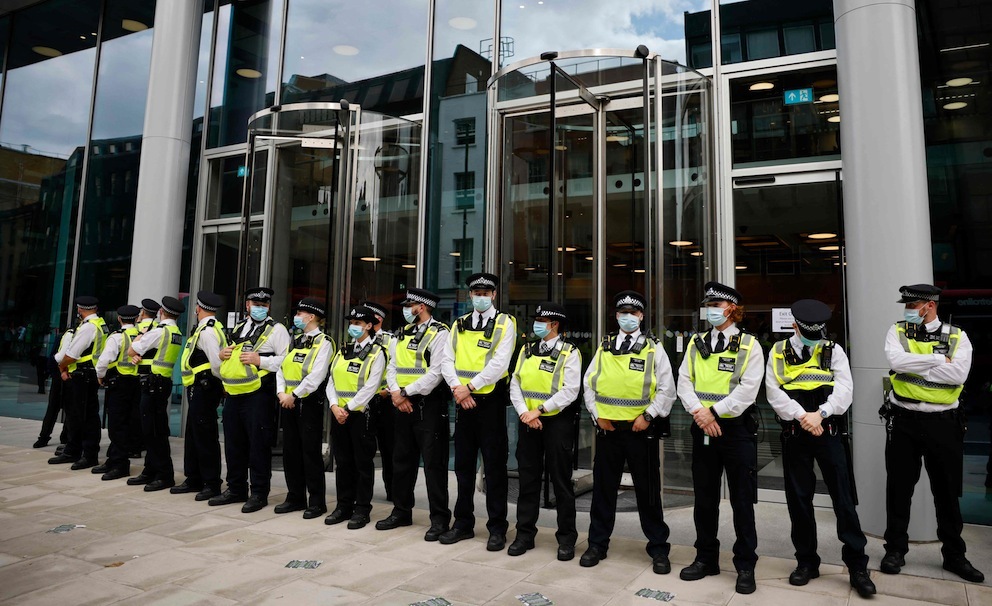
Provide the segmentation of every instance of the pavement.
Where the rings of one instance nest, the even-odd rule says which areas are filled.
[[[671,530],[673,573],[654,575],[635,513],[619,513],[608,559],[591,569],[579,567],[578,556],[586,548],[584,531],[580,533],[576,559],[568,563],[555,560],[554,511],[542,510],[536,549],[516,558],[486,551],[484,523],[478,521],[476,538],[448,546],[422,541],[427,526],[426,495],[421,474],[413,526],[386,532],[324,525],[321,519],[303,520],[299,513],[275,515],[272,508],[286,495],[282,472],[275,471],[269,507],[253,514],[242,514],[239,506],[209,507],[187,495],[145,492],[120,480],[105,483],[88,471],[46,464],[55,447],[31,449],[41,422],[0,416],[0,604],[279,604],[294,603],[407,605],[443,597],[450,604],[521,605],[517,596],[539,592],[552,603],[566,605],[649,605],[656,600],[635,595],[642,588],[674,593],[672,604],[800,604],[810,606],[864,603],[849,587],[830,510],[817,510],[822,576],[801,589],[788,585],[787,577],[794,567],[785,505],[763,502],[756,506],[760,558],[756,569],[757,591],[749,596],[734,593],[735,576],[729,551],[721,553],[722,574],[694,582],[680,581],[677,570],[693,561],[692,507],[665,509]],[[992,583],[969,584],[942,570],[938,543],[913,544],[902,575],[871,573],[880,593],[870,601],[878,605],[946,604],[959,606],[992,605]],[[966,525],[964,533],[972,563],[992,577],[992,527]],[[720,535],[725,548],[734,542],[729,503],[723,502]],[[390,510],[377,475],[372,521],[385,517]],[[880,539],[869,537],[870,567],[876,567],[883,553]],[[178,481],[182,481],[182,439],[171,439]],[[318,568],[286,568],[292,560],[319,560]],[[328,505],[334,507],[334,475],[328,473]],[[588,529],[588,514],[579,513],[578,529]],[[485,511],[483,494],[477,494],[476,512]],[[50,532],[63,524],[73,527],[65,533]],[[455,486],[453,473],[450,479],[452,500]],[[516,509],[510,504],[511,524]]]

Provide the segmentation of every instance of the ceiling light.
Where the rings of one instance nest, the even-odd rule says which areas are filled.
[[[85,40],[86,38],[86,36],[85,35],[81,35],[79,36],[81,40]]]
[[[477,20],[467,17],[454,17],[448,21],[449,26],[455,29],[462,30],[469,30],[474,29],[477,25]]]
[[[634,269],[633,272],[636,273],[644,273],[647,271],[644,269]]]
[[[839,95],[835,93],[830,93],[832,94],[827,94],[820,97],[819,101],[826,103],[831,103],[839,101]]]
[[[381,258],[373,256],[368,256],[364,257],[360,257],[362,261],[371,262],[376,262],[381,261]]]
[[[695,257],[699,257],[703,256],[703,252],[699,251],[694,251],[690,253],[690,255]]]
[[[61,56],[63,53],[55,48],[44,46],[35,46],[31,49],[36,53],[43,56],[52,58]]]
[[[627,141],[628,137],[625,135],[608,135],[606,138],[607,141],[614,142],[618,142]]]
[[[351,56],[356,55],[360,52],[358,48],[350,45],[337,45],[332,48],[333,52],[340,55],[347,56]]]
[[[748,266],[744,265],[736,265],[735,268],[737,270],[746,270]]]
[[[461,255],[461,253],[457,251],[449,253],[449,256],[456,257],[460,257]]]
[[[241,68],[236,70],[236,74],[246,78],[252,79],[256,79],[261,77],[261,72],[257,70],[249,68]]]
[[[592,256],[587,256],[586,255],[585,260],[589,261],[593,261],[594,259],[594,257]]]
[[[775,85],[771,82],[757,82],[750,85],[749,90],[752,91],[760,91],[773,89]]]
[[[828,122],[833,123],[839,123],[841,120],[840,116],[832,116],[827,119]]]
[[[819,250],[824,251],[838,251],[840,246],[836,245],[827,245],[825,246],[821,246],[820,245]]]
[[[416,267],[416,265],[408,264],[404,264],[403,263],[402,268],[409,269],[415,269]]]
[[[962,101],[956,101],[958,102],[953,102],[943,105],[943,108],[947,110],[955,110],[964,108],[969,104]]]
[[[147,25],[139,21],[130,19],[123,19],[121,23],[121,27],[125,30],[133,32],[137,32],[142,31],[148,29]]]
[[[567,150],[567,146],[563,145],[556,145],[554,150],[563,151]]]
[[[526,271],[533,271],[537,268],[528,266],[523,269]]]
[[[827,239],[834,238],[838,235],[836,233],[826,232],[820,232],[818,233],[812,233],[807,236],[810,239]]]
[[[564,247],[559,247],[557,248],[558,252],[573,252],[577,250],[576,247],[572,246],[568,246]]]
[[[693,244],[693,241],[683,240],[673,240],[668,243],[673,246],[680,247],[689,246]]]
[[[951,52],[955,51],[986,47],[991,44],[987,42],[985,43],[981,43],[940,49],[940,52]]]
[[[617,263],[619,264],[614,264],[613,267],[621,268],[626,267],[627,267],[627,264],[625,263]]]
[[[973,79],[969,77],[960,77],[949,80],[946,82],[947,86],[952,87],[959,87],[967,85],[972,83]]]

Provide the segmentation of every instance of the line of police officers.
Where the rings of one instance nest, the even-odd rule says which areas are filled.
[[[340,348],[319,327],[327,312],[319,299],[305,298],[295,306],[295,338],[268,314],[273,290],[259,287],[245,293],[247,318],[227,334],[215,316],[222,298],[201,290],[196,301],[197,326],[185,344],[175,322],[185,305],[172,297],[117,309],[121,328],[110,335],[92,296],[76,298],[80,324],[66,333],[55,358],[63,375],[68,439],[62,452],[48,462],[90,468],[107,480],[128,476],[138,410],[146,466],[128,484],[189,494],[214,506],[240,502],[247,514],[267,506],[275,423],[283,426],[287,499],[274,512],[304,511],[305,520],[326,514],[324,468],[321,454],[325,408],[331,411],[337,504],[324,523],[357,529],[369,524],[377,435],[392,512],[374,526],[383,531],[411,525],[419,460],[423,460],[431,521],[424,540],[450,544],[475,537],[474,496],[480,454],[484,478],[489,551],[503,550],[508,528],[506,407],[511,404],[520,420],[516,454],[520,486],[515,537],[507,553],[516,557],[535,547],[542,475],[547,472],[557,502],[557,559],[572,560],[577,538],[571,471],[575,403],[582,384],[584,403],[597,429],[588,545],[579,563],[591,568],[607,557],[616,515],[617,494],[625,468],[633,478],[638,513],[655,574],[669,574],[669,529],[663,517],[658,439],[669,434],[668,418],[677,396],[691,418],[696,557],[679,575],[687,582],[720,573],[718,531],[721,482],[726,475],[736,538],[732,551],[739,593],[754,592],[757,539],[753,504],[757,501],[757,395],[763,377],[767,396],[782,425],[784,481],[797,564],[788,581],[801,586],[820,575],[813,504],[816,462],[830,493],[852,587],[864,598],[876,593],[867,571],[866,538],[860,526],[845,414],[853,401],[853,380],[843,347],[824,338],[831,311],[822,301],[802,300],[792,306],[795,334],[773,345],[767,363],[756,339],[736,326],[744,316],[740,292],[716,282],[707,283],[702,301],[711,329],[691,338],[676,379],[664,348],[643,326],[646,303],[640,292],[622,291],[614,299],[618,331],[603,338],[582,378],[580,352],[561,337],[568,315],[561,305],[546,301],[537,307],[532,328],[537,340],[521,345],[511,370],[517,334],[516,319],[494,308],[498,278],[481,272],[467,279],[474,309],[449,327],[431,317],[440,297],[426,290],[410,287],[402,304],[406,325],[393,336],[380,329],[386,310],[367,300],[347,313],[349,342]],[[885,399],[888,528],[881,572],[898,574],[907,552],[910,499],[924,463],[931,478],[945,569],[976,583],[985,579],[966,559],[959,506],[964,424],[958,398],[971,366],[971,345],[964,331],[937,319],[940,289],[928,284],[902,287],[905,318],[890,329],[886,342],[892,386]],[[169,446],[168,407],[173,366],[178,362],[188,399],[183,483],[175,487]],[[456,402],[454,465],[457,487],[453,519],[448,504],[448,396]],[[97,466],[100,432],[97,383],[105,385],[110,442],[105,463]],[[222,493],[217,409],[226,394],[223,415],[228,486]]]

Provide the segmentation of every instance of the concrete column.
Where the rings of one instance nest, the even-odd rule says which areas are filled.
[[[202,3],[173,0],[158,0],[156,7],[154,33],[138,181],[135,227],[129,287],[129,300],[135,302],[145,297],[160,299],[163,295],[177,296],[180,279],[183,231],[192,128],[194,95],[202,16]]]
[[[896,303],[900,285],[933,282],[932,255],[915,0],[834,0],[841,120],[844,210],[851,357],[855,386],[853,410],[854,467],[860,499],[859,514],[866,533],[882,536],[886,526],[884,450],[887,437],[876,413],[882,402],[882,380],[889,371],[884,352],[884,337],[889,327],[902,317],[902,306]],[[915,493],[909,534],[911,540],[936,540],[936,519],[925,469]]]

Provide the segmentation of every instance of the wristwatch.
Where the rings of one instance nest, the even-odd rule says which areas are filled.
[[[405,389],[406,388],[402,388],[401,387],[400,392],[401,397],[406,398],[408,398],[408,395]]]
[[[642,417],[643,417],[645,421],[649,422],[649,423],[653,421],[653,417],[651,416],[649,412],[645,411],[642,413]]]
[[[547,413],[547,411],[542,403],[537,409],[542,415]]]
[[[819,413],[822,418],[827,418],[828,416],[827,412],[823,409],[822,408],[818,409]]]

